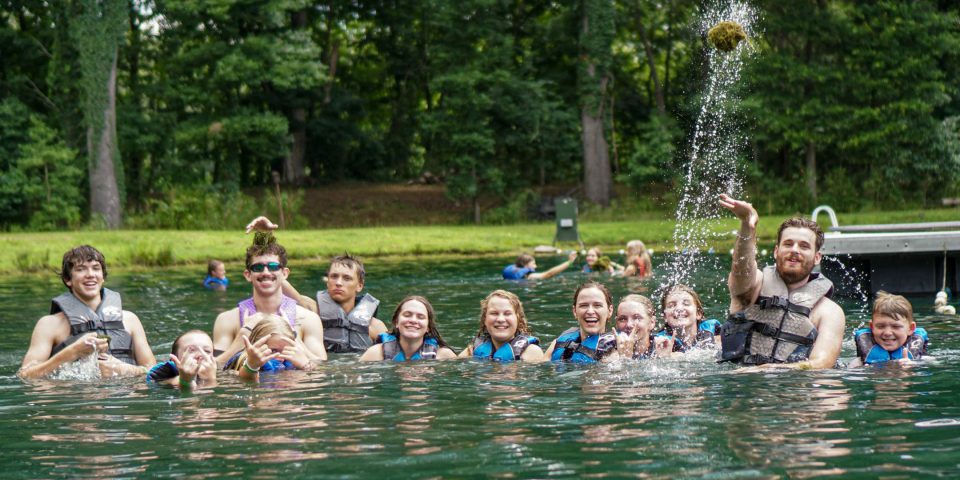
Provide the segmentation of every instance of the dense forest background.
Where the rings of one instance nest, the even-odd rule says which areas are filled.
[[[685,160],[702,88],[707,45],[699,20],[701,2],[686,0],[419,0],[270,0],[67,0],[52,2],[0,0],[0,227],[7,230],[94,227],[218,228],[259,210],[257,199],[281,192],[288,208],[337,209],[336,197],[305,205],[303,188],[370,182],[440,181],[449,199],[471,206],[467,222],[520,221],[549,185],[566,187],[599,209],[617,202],[616,192],[640,202],[657,194],[656,208],[669,208]],[[759,14],[751,45],[758,50],[748,64],[735,112],[750,141],[742,159],[750,196],[764,213],[805,210],[820,202],[846,210],[927,207],[960,192],[960,5],[951,0],[758,0],[752,4]]]

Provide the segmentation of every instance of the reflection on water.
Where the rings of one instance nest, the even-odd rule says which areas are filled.
[[[316,371],[266,375],[261,385],[246,385],[227,375],[215,389],[184,394],[172,388],[149,387],[139,380],[86,381],[56,379],[22,382],[14,376],[34,323],[63,286],[41,277],[22,277],[0,281],[0,304],[8,334],[0,338],[0,426],[5,434],[0,466],[7,477],[257,477],[322,476],[351,478],[436,477],[678,477],[949,476],[955,473],[960,437],[957,359],[960,355],[960,331],[952,319],[931,315],[928,299],[914,299],[920,323],[930,331],[936,361],[913,367],[870,368],[850,371],[737,373],[733,367],[714,363],[715,351],[694,351],[680,358],[622,362],[585,368],[565,365],[505,365],[468,361],[403,365],[356,363],[356,355],[339,356]],[[441,331],[459,349],[475,334],[480,298],[505,284],[497,278],[498,266],[488,260],[465,260],[434,264],[370,265],[368,289],[384,301],[383,318],[406,293],[419,292],[436,301]],[[222,294],[200,290],[194,277],[179,269],[129,275],[112,271],[110,284],[125,294],[124,304],[141,316],[157,355],[164,357],[174,336],[187,328],[209,328],[216,314],[234,305],[245,293],[240,287]],[[555,281],[506,285],[521,296],[533,328],[545,343],[573,323],[569,296],[584,276],[570,272]],[[728,260],[721,258],[696,281],[703,287],[708,317],[723,318],[727,301],[721,283]],[[320,286],[318,266],[294,271],[294,283],[308,291]],[[608,282],[615,297],[658,284],[614,279]],[[866,317],[861,305],[849,305],[848,333]],[[853,343],[844,342],[844,358],[853,356]]]

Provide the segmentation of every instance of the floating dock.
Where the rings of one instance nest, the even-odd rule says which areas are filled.
[[[957,267],[960,256],[960,222],[935,222],[900,224],[841,226],[837,225],[835,214],[827,207],[818,207],[811,216],[814,220],[820,211],[826,211],[831,218],[832,226],[826,229],[824,245],[822,251],[825,257],[820,269],[837,285],[837,294],[851,296],[859,292],[875,293],[880,290],[906,295],[932,294],[946,287],[956,294],[960,291],[960,271]]]

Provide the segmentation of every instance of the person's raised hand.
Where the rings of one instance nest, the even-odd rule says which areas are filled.
[[[655,355],[658,357],[668,357],[672,355],[673,351],[673,347],[675,343],[676,334],[675,331],[670,338],[663,336],[658,336],[654,337],[654,341]]]
[[[260,216],[251,221],[245,228],[245,233],[249,234],[253,231],[262,232],[269,232],[275,230],[280,227],[272,222],[265,216]]]
[[[245,347],[245,351],[247,356],[246,361],[247,366],[252,369],[257,370],[270,360],[279,356],[281,352],[274,352],[266,344],[270,336],[266,336],[251,344],[248,337],[242,337]]]
[[[578,255],[579,254],[575,251],[571,251],[568,255],[568,259],[567,261],[573,263],[571,262],[575,261]]]
[[[739,219],[743,225],[747,225],[752,229],[756,228],[759,218],[758,214],[754,207],[750,203],[740,200],[735,199],[726,194],[720,194],[718,202],[720,206],[729,210]]]
[[[64,349],[70,357],[72,362],[96,352],[107,352],[109,348],[109,341],[105,338],[100,338],[98,334],[92,332],[83,336]]]
[[[190,354],[181,361],[176,355],[171,355],[170,358],[178,368],[180,380],[181,383],[190,383],[196,378],[200,365],[200,363],[196,355]]]
[[[282,360],[290,361],[296,368],[303,370],[308,370],[312,365],[305,346],[300,341],[296,341],[285,337],[280,337],[288,344],[283,349],[278,358]]]
[[[213,355],[208,352],[202,351],[196,355],[199,362],[199,366],[197,375],[200,380],[209,381],[216,379],[217,370],[217,364]]]
[[[616,334],[617,344],[617,350],[620,354],[622,358],[627,359],[633,358],[639,336],[639,329],[635,324],[629,335],[621,332]]]

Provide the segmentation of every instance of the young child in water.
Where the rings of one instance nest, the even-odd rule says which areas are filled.
[[[848,366],[853,367],[874,364],[881,364],[893,360],[904,362],[920,359],[926,352],[928,344],[928,337],[925,329],[917,327],[913,315],[912,305],[905,297],[880,291],[876,295],[869,327],[856,330],[854,334],[858,358]]]
[[[225,291],[229,285],[229,280],[226,276],[224,263],[217,260],[210,260],[208,264],[208,274],[202,283],[206,289]]]
[[[684,352],[695,347],[711,347],[717,344],[720,326],[720,321],[713,319],[704,320],[705,315],[701,299],[697,293],[689,286],[678,284],[667,290],[661,300],[661,307],[664,315],[665,329],[657,333],[658,337],[674,338],[673,352]]]
[[[178,385],[183,389],[190,389],[215,386],[217,379],[217,366],[213,354],[213,342],[211,338],[206,332],[199,330],[190,330],[177,337],[173,343],[170,359],[155,366],[148,372],[147,377],[148,382],[164,383]]]

